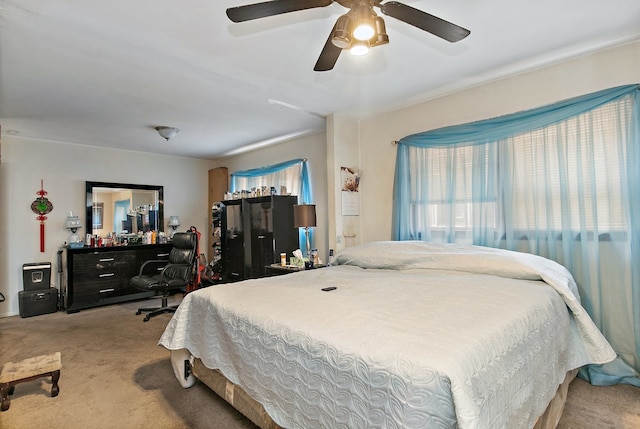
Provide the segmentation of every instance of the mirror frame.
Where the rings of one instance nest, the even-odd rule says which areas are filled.
[[[86,234],[92,234],[93,230],[93,223],[92,219],[93,211],[93,188],[122,188],[136,190],[149,190],[158,192],[158,215],[159,231],[164,232],[164,207],[163,186],[130,184],[107,182],[86,181]]]

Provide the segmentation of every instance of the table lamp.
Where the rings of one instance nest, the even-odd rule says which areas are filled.
[[[69,212],[64,224],[64,228],[70,231],[71,233],[68,239],[69,248],[82,248],[84,245],[77,232],[78,229],[81,228],[81,222],[78,216],[74,216],[72,212]]]
[[[179,216],[170,216],[170,221],[169,219],[168,225],[172,230],[170,236],[171,240],[176,232],[176,230],[180,225]]]
[[[305,229],[306,247],[306,256],[311,259],[311,246],[309,228],[316,226],[316,209],[315,205],[307,204],[302,205],[293,205],[294,221],[294,226],[298,228],[302,227]]]

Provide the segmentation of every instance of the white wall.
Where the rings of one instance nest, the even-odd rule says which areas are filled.
[[[227,167],[230,175],[236,171],[251,169],[275,164],[289,160],[300,158],[307,158],[313,189],[313,203],[316,204],[317,226],[314,230],[313,246],[318,249],[321,259],[326,260],[328,253],[327,226],[328,222],[327,203],[327,170],[326,161],[327,145],[325,132],[317,133],[297,138],[236,156],[215,160],[218,167]]]
[[[640,83],[640,41],[571,60],[541,69],[462,91],[402,109],[367,118],[360,121],[360,142],[362,179],[360,187],[361,197],[361,227],[363,243],[391,239],[391,226],[393,187],[396,152],[391,142],[407,135],[441,127],[474,121],[524,110],[608,88],[626,84]]]
[[[85,226],[85,181],[95,181],[158,185],[164,186],[165,230],[170,215],[179,215],[184,231],[191,225],[196,226],[207,238],[208,210],[208,170],[216,165],[211,161],[199,160],[52,142],[33,140],[10,136],[3,136],[1,148],[0,179],[0,291],[6,296],[6,301],[0,304],[0,317],[18,314],[18,292],[22,290],[22,264],[32,262],[49,262],[53,263],[52,284],[59,286],[57,270],[57,252],[70,233],[62,227],[69,210],[78,215]],[[39,234],[39,223],[30,208],[40,188],[40,179],[44,179],[44,188],[48,193],[47,197],[53,204],[54,208],[45,222],[45,253],[40,253]],[[85,236],[84,227],[78,233]]]
[[[329,246],[337,252],[343,248],[361,244],[361,218],[363,214],[356,216],[342,216],[342,186],[341,167],[345,167],[358,169],[361,177],[365,183],[367,179],[367,173],[361,170],[360,147],[360,124],[358,119],[344,114],[330,115],[327,121],[327,163],[328,193],[327,197],[329,218],[328,230],[329,234]]]

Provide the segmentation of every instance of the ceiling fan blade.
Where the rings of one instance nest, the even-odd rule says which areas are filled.
[[[226,13],[230,20],[234,22],[242,22],[256,19],[271,16],[302,10],[319,7],[323,7],[328,6],[333,3],[333,0],[273,0],[259,3],[235,7],[226,9]]]
[[[334,33],[335,29],[335,25],[334,25],[316,63],[314,67],[314,71],[328,71],[333,69],[342,50],[342,49],[336,46],[332,42],[332,37]]]
[[[379,6],[382,13],[414,26],[428,32],[433,34],[450,42],[456,42],[462,40],[470,34],[469,30],[427,13],[412,7],[396,1],[390,1]]]

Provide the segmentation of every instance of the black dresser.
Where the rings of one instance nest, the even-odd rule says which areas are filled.
[[[65,298],[67,312],[72,313],[84,309],[154,296],[153,292],[140,291],[130,286],[130,278],[139,273],[139,268],[144,261],[152,259],[168,259],[172,246],[168,244],[125,246],[117,247],[88,247],[77,249],[66,249],[66,274],[67,284]]]

